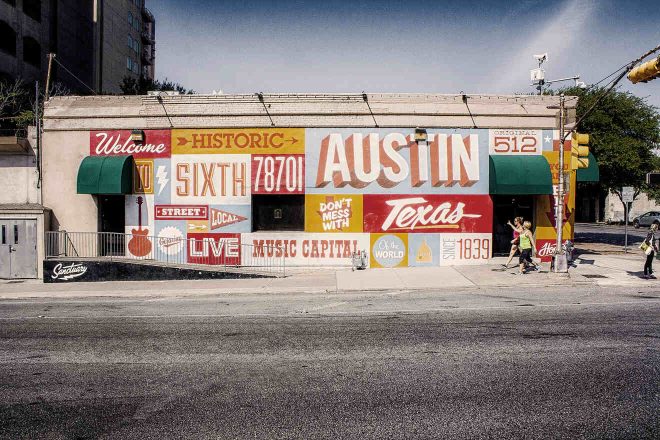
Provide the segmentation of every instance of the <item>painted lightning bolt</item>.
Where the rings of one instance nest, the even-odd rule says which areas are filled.
[[[166,166],[158,166],[158,169],[156,174],[157,180],[159,187],[158,195],[160,195],[165,187],[169,181],[167,177]]]

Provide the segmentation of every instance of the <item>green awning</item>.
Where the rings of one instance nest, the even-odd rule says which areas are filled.
[[[552,194],[552,177],[549,165],[545,157],[541,155],[513,156],[502,155],[490,156],[490,163],[489,167],[490,177],[490,194],[497,195],[539,195]]]
[[[78,171],[77,180],[77,190],[78,194],[130,194],[132,190],[133,160],[133,156],[90,156],[83,159]]]
[[[577,182],[599,182],[599,168],[598,164],[594,156],[590,151],[588,158],[589,165],[587,168],[577,169]]]

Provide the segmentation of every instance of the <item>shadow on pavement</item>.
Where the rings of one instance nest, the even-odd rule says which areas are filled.
[[[633,276],[641,279],[645,279],[643,270],[641,271],[626,271],[626,272],[629,276]],[[650,279],[655,279],[655,276],[652,276],[654,277]]]

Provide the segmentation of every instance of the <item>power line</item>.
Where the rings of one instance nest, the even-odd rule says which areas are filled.
[[[68,73],[89,90],[93,93],[91,94],[97,95],[97,93],[83,81],[74,74],[55,57],[53,55],[52,59],[61,67]]]
[[[660,50],[660,45],[652,49],[647,52],[637,59],[633,61],[627,63],[623,65],[619,68],[610,74],[599,81],[589,86],[590,88],[598,85],[604,81],[617,74],[623,69],[629,69],[635,65],[648,56]],[[607,84],[609,85],[611,83],[611,82]]]

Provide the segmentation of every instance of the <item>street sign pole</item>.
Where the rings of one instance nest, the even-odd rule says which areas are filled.
[[[624,227],[625,234],[624,249],[624,253],[627,253],[628,247],[628,225],[629,209],[629,205],[634,199],[634,187],[622,187],[621,194],[621,198],[624,205],[625,226]]]
[[[628,247],[628,202],[624,202],[625,227],[624,229],[625,233],[624,252],[625,253],[627,253]]]

